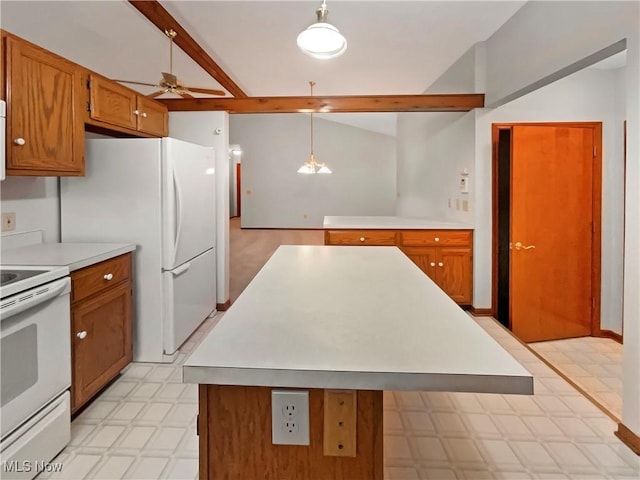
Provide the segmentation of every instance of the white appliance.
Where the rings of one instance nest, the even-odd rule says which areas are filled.
[[[39,473],[38,466],[51,461],[70,441],[70,402],[68,389],[71,383],[70,310],[70,286],[69,271],[67,267],[22,267],[12,266],[10,270],[1,269],[0,334],[0,398],[0,464],[2,468],[2,478],[21,479],[31,479]]]
[[[86,141],[86,177],[61,179],[61,227],[62,241],[128,242],[137,244],[134,269],[134,360],[144,362],[172,362],[175,358],[179,347],[216,307],[215,202],[214,149],[169,138],[156,139],[92,139]]]
[[[0,100],[0,180],[4,180],[6,173],[6,111],[6,103],[4,100]]]

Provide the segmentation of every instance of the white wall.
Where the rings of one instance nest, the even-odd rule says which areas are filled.
[[[623,49],[625,45],[617,43],[627,39],[627,47],[634,50],[638,48],[637,39],[639,2],[593,1],[538,1],[527,3],[507,22],[486,41],[486,106],[498,106],[579,70]]]
[[[398,151],[397,175],[398,188],[397,215],[412,217],[443,218],[474,224],[475,117],[472,113],[406,113],[398,115]],[[469,193],[463,193],[459,191],[460,174],[465,167],[468,171]],[[464,201],[467,201],[467,211],[464,211]]]
[[[58,242],[60,237],[59,191],[57,178],[49,177],[16,177],[10,176],[0,183],[0,208],[2,213],[11,212],[16,212],[16,232],[21,232],[40,229],[44,232],[44,242]]]
[[[329,175],[298,175],[297,170],[309,156],[310,127],[309,116],[300,114],[271,114],[267,115],[232,115],[230,122],[230,142],[242,146],[242,226],[250,228],[322,228],[324,215],[393,215],[395,211],[395,139],[389,136],[318,118],[314,118],[314,151],[317,162],[326,162],[333,172]]]
[[[448,218],[473,224],[475,204],[474,151],[475,134],[474,113],[403,113],[398,115],[397,126],[397,185],[398,197],[396,215],[442,218]],[[424,91],[428,94],[472,92],[484,92],[485,71],[484,66],[486,53],[484,44],[480,43],[473,46],[433,83]],[[469,168],[469,194],[460,194],[458,187],[462,168]],[[468,201],[468,212],[463,211],[463,200]]]
[[[201,145],[214,147],[216,156],[216,216],[217,232],[216,236],[217,278],[217,304],[223,304],[230,298],[229,291],[229,155],[229,115],[225,112],[169,112],[169,136]]]

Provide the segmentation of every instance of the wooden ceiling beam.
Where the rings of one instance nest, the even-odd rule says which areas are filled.
[[[169,99],[158,100],[168,106],[169,111],[227,111],[231,113],[289,113],[322,112],[342,113],[351,112],[462,112],[484,107],[484,94],[438,94],[434,95],[381,95],[359,96],[312,96],[221,98]]]
[[[129,0],[129,3],[141,13],[152,23],[163,32],[168,29],[173,29],[177,34],[174,43],[178,46],[192,59],[208,73],[224,88],[236,98],[242,98],[248,96],[205,51],[175,19],[169,13],[158,1],[152,0]]]

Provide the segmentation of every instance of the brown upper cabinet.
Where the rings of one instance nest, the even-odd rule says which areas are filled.
[[[84,175],[84,130],[81,117],[76,114],[82,95],[80,73],[76,65],[52,53],[16,38],[5,36],[6,70],[7,127],[6,166],[8,175],[69,176]]]
[[[88,78],[89,96],[89,116],[87,123],[102,126],[106,124],[133,130],[152,136],[166,136],[168,128],[168,112],[165,106],[153,100],[138,94],[130,89],[96,74],[90,73]]]
[[[3,56],[0,65],[0,81],[7,104],[6,149],[7,175],[58,176],[84,176],[84,150],[85,128],[111,136],[156,137],[168,135],[168,112],[165,106],[130,89],[7,32],[0,30],[2,36]]]

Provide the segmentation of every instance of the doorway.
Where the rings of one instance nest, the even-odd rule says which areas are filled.
[[[598,122],[583,123],[531,123],[493,124],[492,132],[494,184],[493,239],[493,310],[498,320],[523,341],[528,342],[595,335],[600,334],[600,229],[602,124]]]

